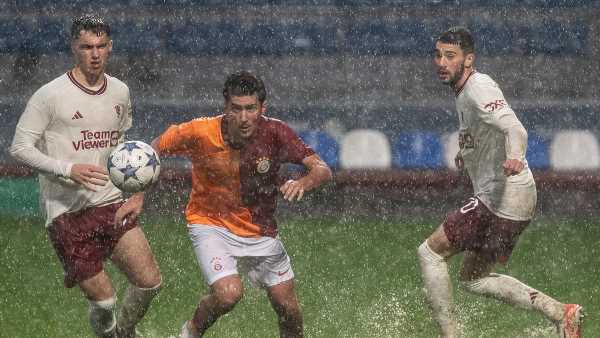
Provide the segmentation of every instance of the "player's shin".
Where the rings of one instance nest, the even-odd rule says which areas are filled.
[[[461,286],[469,292],[485,296],[494,298],[515,306],[530,310],[537,310],[553,321],[558,321],[562,319],[564,310],[564,305],[556,300],[543,293],[528,286],[516,279],[506,275],[491,273],[489,276],[471,281],[462,281]]]
[[[89,300],[89,318],[90,324],[97,337],[104,338],[113,338],[115,333],[116,326],[115,311],[116,299],[113,297],[107,299],[98,301]]]
[[[140,288],[134,285],[130,285],[126,291],[125,297],[119,313],[118,322],[118,327],[121,332],[133,332],[136,326],[141,320],[147,311],[153,298],[158,294],[161,286],[160,282],[159,284],[151,288]]]
[[[454,318],[454,307],[452,291],[447,265],[445,259],[433,251],[432,251],[426,241],[417,249],[419,258],[425,293],[432,310],[434,318],[439,325],[444,338],[454,338],[458,336],[457,324]]]

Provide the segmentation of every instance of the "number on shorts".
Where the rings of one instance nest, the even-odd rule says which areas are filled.
[[[468,203],[459,209],[462,214],[465,214],[473,210],[477,207],[479,202],[478,199],[474,198],[470,198]]]

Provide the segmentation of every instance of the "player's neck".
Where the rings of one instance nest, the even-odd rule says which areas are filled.
[[[472,67],[468,68],[466,68],[461,77],[456,83],[453,87],[454,92],[458,95],[461,91],[469,78],[474,72],[475,74],[475,69]]]
[[[248,140],[245,139],[238,135],[237,134],[233,125],[229,122],[229,118],[225,115],[222,120],[222,126],[221,130],[223,138],[226,144],[231,147],[235,149],[240,149],[244,147]]]
[[[72,74],[76,81],[87,88],[92,90],[96,90],[100,88],[104,83],[105,76],[103,72],[98,75],[94,74],[87,74],[83,72],[80,68],[76,66],[72,69]]]

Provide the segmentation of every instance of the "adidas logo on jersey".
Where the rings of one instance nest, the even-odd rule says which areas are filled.
[[[80,119],[84,117],[83,116],[79,111],[75,111],[77,112],[73,115],[72,120]]]

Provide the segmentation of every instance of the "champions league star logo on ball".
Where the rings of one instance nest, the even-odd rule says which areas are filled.
[[[143,191],[158,180],[160,169],[160,159],[152,147],[144,142],[138,141],[129,141],[117,146],[115,150],[110,154],[107,165],[109,173],[110,179],[115,186],[121,190],[127,192],[136,192]]]

